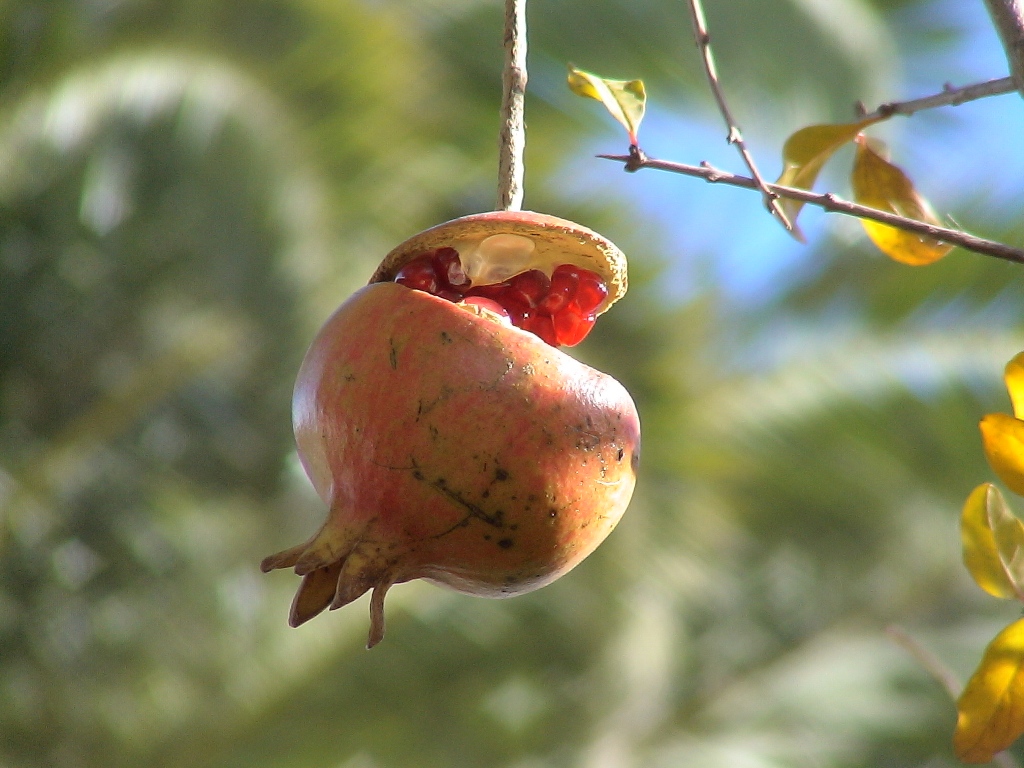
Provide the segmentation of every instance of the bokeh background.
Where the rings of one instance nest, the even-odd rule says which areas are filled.
[[[855,222],[807,209],[802,220],[811,244],[795,244],[764,212],[756,195],[650,171],[630,175],[593,154],[624,151],[624,137],[596,103],[574,98],[564,86],[565,64],[647,83],[652,105],[640,137],[650,155],[740,170],[700,71],[684,5],[673,0],[531,0],[527,205],[598,228],[631,254],[631,292],[574,353],[625,382],[645,422],[645,451],[636,497],[619,528],[594,556],[557,584],[508,602],[475,599],[416,582],[391,591],[387,639],[368,653],[366,599],[294,630],[285,626],[295,575],[258,573],[261,557],[309,536],[325,513],[295,459],[288,422],[291,380],[312,333],[394,244],[430,224],[493,206],[501,52],[499,0],[1,0],[0,5],[0,767],[298,768],[916,766],[955,765],[948,742],[955,718],[951,699],[883,630],[896,622],[964,680],[997,630],[1014,619],[1019,607],[982,595],[959,564],[958,510],[969,490],[991,478],[975,425],[984,412],[1010,409],[1000,379],[1003,363],[1024,347],[1022,268],[960,251],[925,269],[896,265],[872,250]],[[783,138],[805,124],[849,119],[854,104],[909,98],[1007,73],[1005,59],[979,0],[705,0],[721,75],[746,137],[767,177],[778,175]],[[1021,244],[1024,103],[1008,95],[898,120],[875,130],[941,213],[986,237]],[[846,195],[841,156],[823,184]]]

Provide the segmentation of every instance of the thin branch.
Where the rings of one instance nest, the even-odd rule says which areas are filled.
[[[688,0],[689,7],[696,43],[700,51],[705,73],[721,114],[728,128],[727,142],[736,146],[757,187],[761,191],[766,208],[775,216],[790,233],[794,233],[794,227],[777,202],[776,197],[761,176],[742,136],[740,129],[729,108],[719,81],[710,44],[711,40],[703,10],[701,0]]]
[[[897,625],[891,625],[886,628],[885,633],[890,639],[909,653],[934,680],[940,684],[954,702],[958,700],[963,686],[953,673],[937,656],[927,649],[901,627]],[[1002,768],[1018,768],[1018,764],[1015,758],[1008,752],[1004,750],[996,754],[991,761]]]
[[[984,0],[1003,45],[1006,54],[1011,76],[1017,91],[1024,97],[1024,10],[1020,0]]]
[[[864,219],[868,219],[982,254],[1017,263],[1024,264],[1024,250],[974,236],[961,231],[937,226],[864,206],[844,200],[831,193],[817,193],[802,189],[768,183],[767,188],[773,195],[797,200],[819,207],[829,212],[840,213]],[[696,166],[649,158],[638,148],[633,148],[630,155],[597,155],[602,158],[622,162],[626,171],[633,172],[646,168],[651,168],[701,178],[708,182],[754,189],[760,188],[756,180],[718,169],[706,163]]]
[[[909,116],[923,110],[946,106],[956,106],[971,101],[991,96],[1014,92],[1016,88],[1012,77],[1004,77],[957,88],[947,84],[942,92],[929,96],[902,102],[890,102],[879,105],[873,112],[867,113],[862,103],[857,105],[858,118],[864,119],[875,118],[885,118],[895,115]]]
[[[501,123],[499,137],[499,161],[497,209],[502,210],[521,211],[523,196],[525,133],[524,107],[527,76],[526,0],[505,0],[504,43],[505,54],[502,81]]]
[[[894,642],[908,652],[918,663],[925,670],[938,682],[954,702],[959,698],[962,688],[962,684],[948,667],[934,654],[924,647],[901,627],[897,625],[890,625],[885,630],[886,635]]]

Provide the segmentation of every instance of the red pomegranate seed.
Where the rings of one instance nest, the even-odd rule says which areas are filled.
[[[513,325],[523,329],[533,316],[534,312],[529,308],[517,303],[502,303],[508,314]]]
[[[574,301],[584,315],[598,308],[608,295],[608,288],[602,279],[591,271],[581,269],[579,286]]]
[[[450,247],[441,247],[434,253],[433,260],[435,270],[442,284],[457,290],[463,290],[469,286],[469,279],[462,267],[458,251]]]
[[[515,300],[532,308],[537,306],[547,294],[550,287],[550,279],[542,271],[534,269],[516,275],[508,280],[509,286],[509,298]]]
[[[461,303],[469,305],[475,305],[486,309],[507,319],[511,319],[507,310],[500,304],[494,300],[479,296],[468,296],[461,299]]]
[[[533,333],[551,346],[558,346],[557,336],[552,317],[548,315],[538,313],[528,317],[523,323],[522,328]]]
[[[480,296],[492,299],[501,302],[510,288],[507,283],[498,283],[496,284],[484,285],[472,287],[465,292],[467,296]]]
[[[587,313],[577,314],[575,303],[552,318],[557,344],[565,346],[574,346],[580,343],[588,334],[596,321],[596,313]]]
[[[572,265],[565,264],[557,267],[551,276],[549,292],[541,301],[538,306],[541,311],[554,316],[572,301],[575,296],[579,281],[579,270]]]
[[[596,310],[608,295],[607,286],[597,274],[571,264],[557,266],[550,279],[540,270],[528,270],[500,283],[473,287],[462,268],[458,250],[443,246],[432,253],[421,255],[407,263],[396,276],[394,281],[408,287],[427,292],[447,300],[485,307],[520,328],[531,332],[552,346],[575,346],[586,337],[596,321]]]
[[[434,294],[438,289],[438,281],[432,261],[429,255],[424,255],[411,260],[400,269],[395,278],[395,282],[410,288]]]

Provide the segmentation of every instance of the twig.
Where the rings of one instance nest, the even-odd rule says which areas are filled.
[[[776,196],[762,178],[742,136],[740,129],[729,108],[719,81],[710,45],[711,39],[708,31],[701,0],[688,0],[689,7],[696,43],[700,51],[705,73],[721,114],[728,128],[727,142],[736,146],[757,187],[761,191],[766,208],[775,216],[790,233],[794,233],[794,227],[777,202]]]
[[[908,652],[933,679],[940,684],[954,702],[959,698],[963,686],[950,669],[936,656],[930,651],[924,647],[901,627],[896,625],[891,625],[885,628],[886,635],[894,642]]]
[[[827,211],[868,219],[982,254],[1017,263],[1024,264],[1024,250],[974,236],[961,231],[945,228],[864,206],[844,200],[831,193],[817,193],[802,189],[769,183],[765,185],[771,193],[777,196],[798,200],[821,208]],[[756,180],[718,169],[706,163],[696,166],[649,158],[638,148],[633,148],[630,155],[597,155],[602,158],[622,162],[626,171],[633,172],[646,168],[656,169],[701,178],[709,182],[753,189],[760,189]]]
[[[1011,77],[1005,77],[958,88],[947,85],[942,92],[929,96],[902,102],[890,102],[881,104],[872,113],[867,113],[862,103],[857,105],[858,119],[885,118],[895,115],[909,116],[919,111],[945,106],[955,106],[985,97],[1013,92],[1017,89]]]
[[[1024,97],[1024,12],[1020,0],[986,0],[986,5],[1003,45],[1006,54],[1011,76],[1016,90]]]
[[[949,668],[934,654],[923,646],[903,629],[897,625],[891,625],[886,628],[885,633],[890,639],[909,653],[934,680],[940,684],[954,702],[958,700],[962,687],[960,682]],[[1002,768],[1018,768],[1018,764],[1015,758],[1007,751],[1000,751],[991,760]]]
[[[527,74],[526,0],[505,0],[504,40],[505,55],[502,80],[501,124],[499,135],[499,161],[497,209],[502,210],[521,211],[523,196],[525,133],[524,108]]]

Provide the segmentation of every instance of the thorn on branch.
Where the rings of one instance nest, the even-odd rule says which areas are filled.
[[[637,144],[631,144],[629,150],[629,156],[624,165],[624,169],[628,172],[633,173],[641,169],[648,159],[643,150]]]
[[[719,182],[724,178],[722,172],[715,168],[706,160],[702,160],[700,163],[700,167],[707,170],[707,172],[704,176],[705,180],[710,183],[715,183]]]

